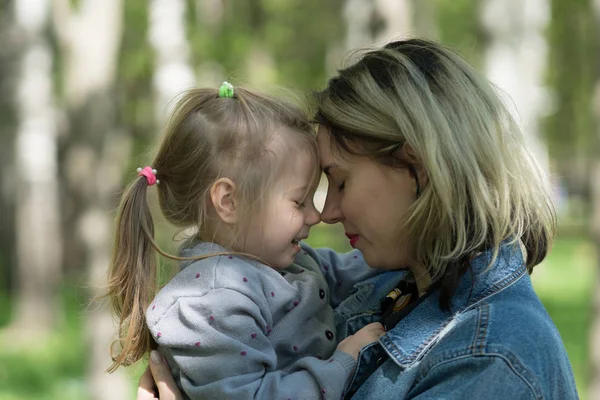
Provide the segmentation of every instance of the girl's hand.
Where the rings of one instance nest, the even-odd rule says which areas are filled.
[[[353,335],[349,336],[338,344],[337,349],[351,355],[356,361],[358,358],[358,354],[362,348],[372,343],[377,341],[379,337],[386,333],[382,323],[376,322],[365,326]]]
[[[149,365],[139,380],[137,395],[137,400],[153,400],[157,399],[164,400],[183,400],[183,397],[172,376],[167,364],[157,351],[152,351],[150,357]]]

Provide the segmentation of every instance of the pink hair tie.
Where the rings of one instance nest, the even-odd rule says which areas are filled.
[[[151,186],[155,184],[159,184],[161,182],[156,178],[157,170],[153,169],[149,166],[145,166],[147,167],[137,169],[138,175],[139,176],[145,176],[147,181],[148,185]]]

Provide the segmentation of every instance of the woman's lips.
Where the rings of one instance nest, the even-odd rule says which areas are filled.
[[[345,234],[350,241],[350,245],[354,248],[355,248],[355,245],[358,240],[360,236],[356,234],[351,234],[347,233]]]

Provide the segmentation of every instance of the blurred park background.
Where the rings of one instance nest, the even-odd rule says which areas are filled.
[[[551,256],[532,273],[535,287],[561,332],[573,366],[581,399],[600,399],[600,306],[598,283],[600,232],[600,0],[44,0],[0,0],[0,400],[33,399],[132,399],[143,364],[109,375],[104,372],[109,365],[108,347],[114,336],[114,322],[105,304],[89,302],[103,292],[111,242],[111,226],[118,197],[125,183],[135,177],[135,169],[151,162],[148,153],[161,130],[173,96],[193,85],[218,87],[221,81],[243,82],[260,89],[289,87],[301,96],[322,87],[351,49],[417,36],[439,40],[463,54],[509,96],[540,163],[551,172],[560,230]],[[337,227],[319,226],[311,232],[310,244],[347,249]],[[175,252],[170,233],[160,235],[163,247]]]

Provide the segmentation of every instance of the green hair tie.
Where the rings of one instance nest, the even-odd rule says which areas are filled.
[[[224,81],[220,87],[219,90],[219,97],[229,98],[233,98],[234,96],[234,88],[232,84],[226,81]]]

